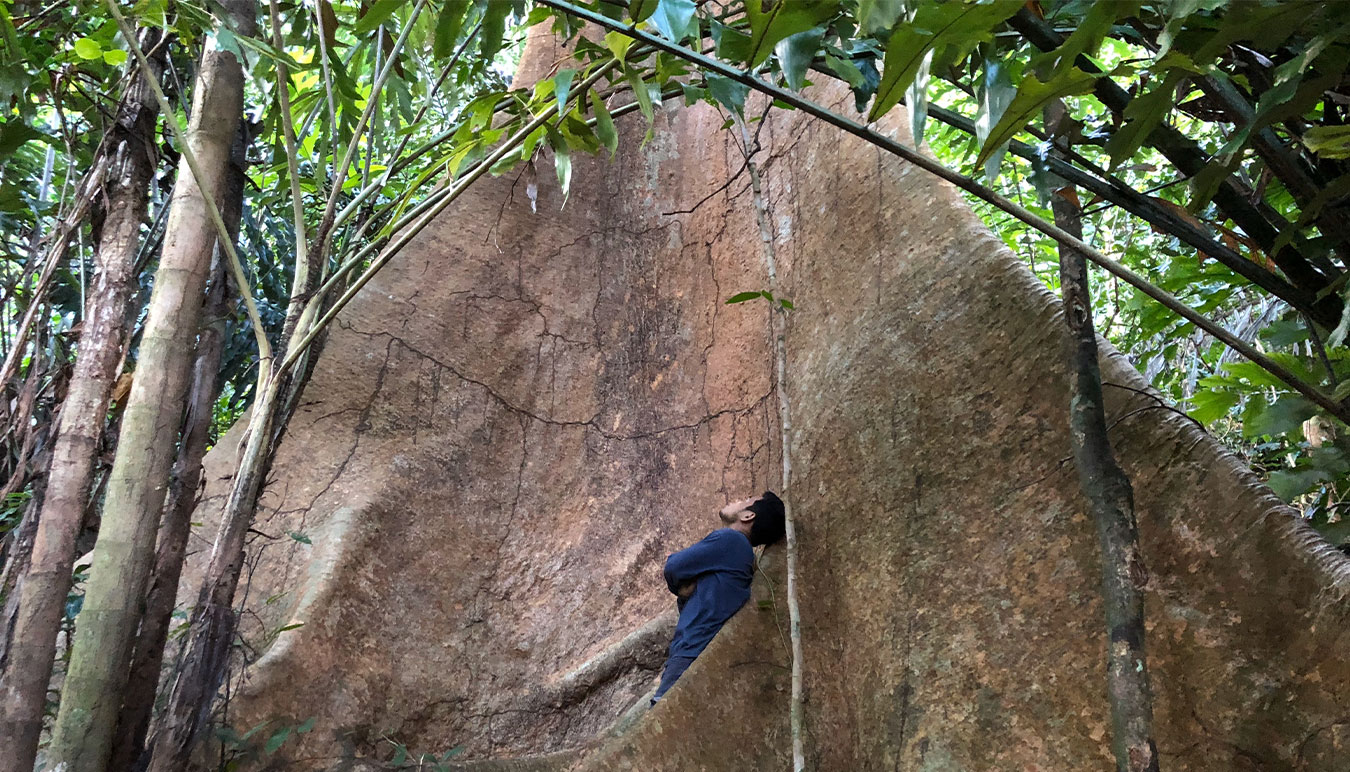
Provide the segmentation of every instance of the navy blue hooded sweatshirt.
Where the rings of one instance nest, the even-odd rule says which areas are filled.
[[[672,657],[697,657],[726,621],[738,611],[749,598],[754,566],[754,554],[749,539],[738,530],[723,528],[714,531],[698,543],[669,556],[665,564],[664,577],[671,592],[676,594],[679,587],[691,581],[698,582],[692,596],[679,602],[679,620],[668,654]]]

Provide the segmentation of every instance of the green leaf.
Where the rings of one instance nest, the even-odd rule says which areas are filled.
[[[997,60],[985,60],[977,94],[979,98],[975,123],[975,132],[978,142],[983,145],[1000,121],[1015,97],[1016,92],[1005,64]],[[985,162],[984,169],[986,176],[991,179],[995,178],[1007,145],[1005,142]]]
[[[1204,424],[1208,424],[1228,414],[1229,410],[1237,404],[1240,399],[1240,394],[1236,392],[1227,390],[1210,390],[1206,389],[1197,391],[1190,399],[1192,407],[1188,412],[1192,417]]]
[[[825,32],[825,27],[817,27],[785,37],[775,47],[775,52],[788,88],[800,91],[805,85],[805,76],[813,60]]]
[[[286,741],[290,736],[292,732],[292,727],[283,727],[269,737],[264,747],[264,752],[269,755],[275,753]]]
[[[488,0],[485,4],[480,32],[480,52],[483,58],[489,62],[493,60],[500,49],[503,41],[507,18],[511,10],[511,4],[507,2]]]
[[[1040,113],[1044,105],[1053,100],[1090,91],[1097,77],[1077,69],[1073,69],[1051,78],[1049,82],[1042,82],[1032,74],[1027,75],[1020,84],[1016,96],[983,144],[976,162],[981,165],[999,148],[1023,129],[1032,118]]]
[[[748,52],[748,66],[753,69],[766,60],[778,42],[792,35],[809,30],[833,17],[838,10],[838,0],[799,0],[792,2],[777,0],[765,11],[765,0],[748,0],[745,7],[751,31]]]
[[[1167,54],[1172,46],[1176,35],[1184,25],[1188,17],[1203,10],[1213,10],[1222,6],[1228,0],[1170,0],[1168,9],[1168,19],[1158,37],[1159,50],[1157,55],[1161,56]],[[1138,3],[1134,3],[1135,8],[1120,16],[1132,14],[1138,8]]]
[[[305,544],[312,544],[310,537],[303,533],[296,531],[289,531],[288,534],[294,541]]]
[[[735,114],[743,117],[745,101],[748,95],[749,87],[732,79],[713,73],[707,73],[706,78],[709,92],[716,102]]]
[[[1302,137],[1303,144],[1312,152],[1323,158],[1340,160],[1350,158],[1350,126],[1315,126],[1306,130]]]
[[[762,291],[747,291],[735,294],[725,301],[725,304],[737,304],[765,296]]]
[[[878,36],[892,29],[904,10],[905,5],[904,0],[862,0],[858,3],[857,18],[859,22],[859,33],[864,36]]]
[[[42,139],[50,142],[50,138],[45,134],[19,121],[12,120],[0,125],[0,161],[7,159],[15,153],[21,146],[30,141]]]
[[[1274,437],[1282,436],[1289,432],[1298,430],[1305,421],[1317,413],[1316,406],[1302,396],[1287,394],[1264,409],[1253,412],[1249,415],[1244,415],[1243,436],[1250,439],[1268,435]]]
[[[433,54],[438,58],[445,58],[452,55],[459,42],[458,38],[462,29],[471,0],[446,0],[437,19],[434,36]]]
[[[590,101],[595,120],[596,133],[603,145],[610,150],[612,159],[615,155],[618,144],[618,136],[612,116],[596,92],[592,90],[590,94]]]
[[[628,8],[629,14],[633,23],[636,24],[646,20],[655,12],[658,6],[658,0],[630,0]]]
[[[1117,18],[1132,16],[1138,11],[1140,4],[1137,0],[1111,0],[1107,2],[1092,2],[1086,12],[1076,22],[1076,29],[1060,46],[1046,55],[1054,62],[1052,75],[1074,67],[1078,56],[1083,54],[1092,55],[1097,49]]]
[[[1252,386],[1284,389],[1288,388],[1283,382],[1255,363],[1247,361],[1236,361],[1223,364],[1223,369],[1228,375],[1246,382]]]
[[[993,0],[984,4],[956,2],[927,4],[920,9],[912,22],[898,26],[887,43],[881,78],[876,99],[868,116],[868,122],[875,121],[896,105],[909,87],[930,49],[951,44],[967,46],[991,37],[993,30],[1024,5],[1023,0]]]
[[[74,41],[73,46],[74,51],[81,59],[88,60],[101,59],[103,50],[100,44],[95,40],[89,37],[83,37]]]
[[[1296,319],[1287,319],[1273,322],[1258,333],[1271,349],[1288,348],[1309,339],[1309,330]]]
[[[616,31],[610,31],[603,37],[607,48],[613,53],[616,59],[622,60],[633,43],[633,38]]]
[[[1284,501],[1288,502],[1310,491],[1319,483],[1327,479],[1326,474],[1320,470],[1312,469],[1294,469],[1292,470],[1279,470],[1271,473],[1266,483],[1277,496]]]
[[[910,127],[912,139],[916,146],[922,143],[928,114],[928,90],[930,79],[930,71],[933,52],[931,49],[921,63],[910,86],[906,90],[905,99],[909,109]]]
[[[389,19],[396,10],[404,5],[403,0],[377,0],[358,20],[353,29],[354,34],[358,36],[364,36]]]
[[[104,62],[112,67],[120,66],[126,62],[128,58],[127,52],[120,49],[111,49],[103,52],[102,57]]]
[[[688,36],[691,22],[696,9],[693,0],[659,0],[657,7],[648,20],[658,31],[661,35],[676,43],[681,43]]]
[[[310,717],[296,728],[296,734],[303,734],[307,733],[313,729],[316,723],[316,717]]]
[[[1173,110],[1175,89],[1188,74],[1184,69],[1169,70],[1163,81],[1146,94],[1131,99],[1124,112],[1125,124],[1115,131],[1105,145],[1111,160],[1110,167],[1113,171],[1123,162],[1133,157],[1149,136]]]
[[[714,44],[715,51],[718,57],[726,61],[737,62],[743,62],[747,60],[750,43],[750,37],[739,31],[720,23],[713,18],[710,22],[710,29]]]
[[[572,82],[577,72],[572,69],[562,69],[554,76],[555,92],[559,114],[565,113]]]
[[[628,69],[625,74],[641,111],[649,124],[654,120],[653,102],[647,85],[639,72],[635,69]]]
[[[408,754],[408,750],[406,746],[402,744],[397,744],[394,756],[390,761],[390,765],[397,768],[402,765],[406,761]]]
[[[551,147],[554,151],[554,160],[555,170],[564,198],[564,206],[570,190],[570,184],[572,172],[570,149],[564,137],[558,132],[550,130],[548,135]]]

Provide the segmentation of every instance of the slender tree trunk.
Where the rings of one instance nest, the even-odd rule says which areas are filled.
[[[806,765],[804,714],[804,669],[800,609],[798,597],[798,548],[795,521],[790,501],[792,480],[790,403],[788,394],[785,309],[781,304],[776,251],[770,215],[762,188],[758,166],[752,157],[759,151],[757,140],[753,140],[742,119],[739,126],[744,145],[746,168],[751,181],[752,197],[766,265],[770,295],[774,297],[769,302],[770,331],[774,341],[775,367],[775,391],[778,399],[780,424],[781,487],[784,512],[787,588],[786,597],[789,613],[789,632],[791,660],[791,684],[789,714],[793,772],[804,772]]]
[[[69,391],[61,410],[43,506],[37,519],[29,566],[17,585],[17,607],[10,648],[0,678],[0,746],[9,749],[0,756],[0,772],[31,771],[41,729],[56,641],[70,587],[75,547],[87,507],[92,476],[102,438],[110,393],[118,375],[128,317],[127,304],[135,285],[135,262],[156,163],[154,137],[158,110],[144,73],[131,80],[106,146],[111,156],[107,177],[105,214],[97,252],[98,268],[95,285],[89,297]]]
[[[143,331],[137,373],[124,413],[119,447],[110,476],[90,580],[78,623],[48,765],[63,772],[96,772],[106,766],[128,673],[132,643],[139,622],[146,583],[154,553],[154,534],[162,511],[176,436],[181,423],[193,349],[216,230],[208,214],[206,196],[219,198],[243,104],[243,74],[239,62],[211,39],[198,70],[186,141],[193,149],[205,179],[196,179],[183,159],[170,205],[166,237]],[[256,4],[250,0],[225,1],[230,25],[237,34],[254,35]]]
[[[1107,430],[1085,255],[1060,243],[1060,277],[1065,315],[1071,338],[1072,377],[1070,411],[1070,433],[1079,482],[1097,530],[1102,558],[1102,590],[1108,634],[1108,692],[1113,730],[1113,748],[1118,772],[1159,772],[1159,760],[1153,737],[1151,692],[1146,664],[1143,601],[1147,577],[1140,549],[1130,481],[1115,460]],[[1081,240],[1081,212],[1072,188],[1066,186],[1051,196],[1056,225]],[[1064,111],[1047,110],[1048,124],[1057,124]]]
[[[118,723],[110,769],[130,769],[142,753],[160,679],[165,645],[175,603],[190,530],[190,521],[202,480],[202,461],[206,451],[218,389],[218,375],[225,341],[227,306],[225,261],[229,259],[218,244],[213,259],[212,278],[204,310],[205,320],[197,342],[196,357],[183,432],[159,531],[153,576],[147,594],[144,614],[136,642],[128,685]],[[242,208],[246,169],[247,133],[242,123],[236,137],[228,182],[221,212],[232,237],[237,237]]]
[[[175,772],[186,768],[191,749],[207,717],[227,666],[236,621],[232,603],[244,557],[244,542],[266,467],[266,457],[270,454],[272,427],[279,389],[268,382],[254,405],[248,434],[233,487],[225,509],[198,600],[191,617],[183,662],[170,693],[169,702],[153,741],[153,754],[148,772]]]

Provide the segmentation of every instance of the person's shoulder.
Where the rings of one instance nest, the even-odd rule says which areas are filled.
[[[710,533],[704,540],[722,542],[735,546],[739,546],[743,545],[748,549],[753,549],[750,545],[749,539],[744,534],[737,530],[732,528],[721,528]]]

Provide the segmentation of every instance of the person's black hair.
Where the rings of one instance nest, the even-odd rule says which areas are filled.
[[[748,507],[756,516],[752,523],[749,538],[752,546],[767,545],[773,544],[783,539],[785,535],[785,511],[783,501],[772,491],[766,491],[757,500]]]

